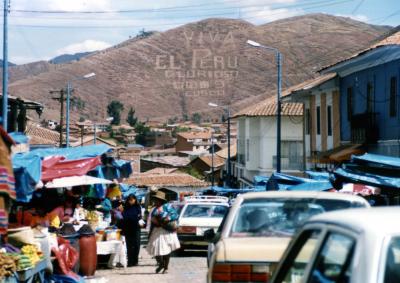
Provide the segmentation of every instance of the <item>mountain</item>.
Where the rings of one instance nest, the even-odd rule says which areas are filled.
[[[124,120],[131,105],[136,109],[136,113],[141,119],[162,120],[171,117],[189,116],[195,112],[200,112],[204,118],[214,115],[221,116],[222,112],[218,109],[210,109],[208,103],[213,102],[223,105],[231,104],[232,112],[258,102],[275,93],[277,75],[274,54],[266,50],[252,47],[246,44],[248,38],[279,49],[283,56],[283,66],[282,71],[284,88],[315,76],[315,71],[368,46],[374,39],[389,31],[388,27],[370,25],[347,18],[332,16],[324,14],[313,14],[276,21],[258,27],[243,20],[225,19],[209,19],[189,24],[163,32],[153,34],[145,38],[135,38],[68,64],[53,64],[42,66],[48,70],[20,80],[15,80],[10,86],[10,93],[45,103],[45,118],[59,118],[59,104],[53,100],[48,91],[64,88],[69,80],[75,89],[74,95],[81,101],[80,106],[73,109],[73,115],[76,120],[79,116],[100,120],[105,119],[107,104],[112,100],[120,100],[125,106]],[[76,78],[95,71],[96,77],[86,80],[76,80]]]
[[[74,61],[78,61],[82,58],[87,56],[93,53],[94,52],[83,52],[79,53],[71,54],[66,54],[60,55],[48,61],[53,64],[58,64],[69,63]]]
[[[11,66],[16,66],[16,64],[9,62],[8,61],[8,65]],[[0,68],[1,68],[3,64],[3,60],[1,58],[0,60]]]

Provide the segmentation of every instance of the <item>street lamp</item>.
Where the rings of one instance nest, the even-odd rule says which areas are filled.
[[[209,102],[211,103],[208,103],[208,106],[217,108],[221,108],[225,109],[226,112],[227,110],[228,118],[228,127],[227,132],[228,140],[227,138],[228,146],[227,166],[227,180],[226,184],[227,184],[229,188],[231,185],[231,163],[230,144],[230,107],[228,106],[220,106],[217,104],[213,103]]]
[[[67,82],[67,94],[66,117],[66,146],[67,148],[69,147],[69,143],[70,125],[70,98],[72,90],[72,82],[75,81],[88,79],[94,77],[96,74],[92,72],[93,73],[89,73],[81,77],[74,78],[74,79]]]
[[[276,157],[277,161],[276,170],[279,174],[281,171],[281,67],[282,55],[279,51],[278,49],[271,47],[265,46],[257,42],[251,40],[247,40],[247,44],[254,47],[261,48],[272,51],[275,53],[277,69],[278,76],[277,81],[277,145],[276,152],[277,156]]]
[[[97,133],[97,123],[95,122],[93,123],[94,127],[94,134],[93,138],[94,136],[93,144],[96,144],[97,136],[96,137]],[[106,118],[106,121],[111,123],[114,119],[113,117],[110,117]]]

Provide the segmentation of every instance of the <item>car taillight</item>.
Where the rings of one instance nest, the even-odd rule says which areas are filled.
[[[222,264],[216,263],[213,268],[212,277],[212,282],[216,283],[219,282],[267,282],[271,278],[272,272],[272,267],[268,264],[260,264],[256,265],[244,264]]]
[[[190,226],[181,226],[179,227],[177,232],[183,234],[196,234],[196,227]]]

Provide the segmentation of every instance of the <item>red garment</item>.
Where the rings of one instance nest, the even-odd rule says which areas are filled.
[[[101,165],[100,157],[89,158],[74,160],[65,160],[65,158],[60,156],[54,156],[49,158],[44,159],[42,163],[42,181],[45,182],[58,178],[76,176],[81,176],[94,169],[99,165]]]

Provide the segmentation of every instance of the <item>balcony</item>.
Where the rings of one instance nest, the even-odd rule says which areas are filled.
[[[304,161],[302,156],[281,156],[281,170],[303,170],[303,163]],[[273,167],[276,168],[277,160],[276,156],[273,156]]]
[[[353,115],[350,122],[351,128],[351,139],[352,143],[361,144],[373,144],[377,142],[379,138],[379,132],[378,121],[377,117],[379,113],[369,112],[365,112],[365,113]]]

